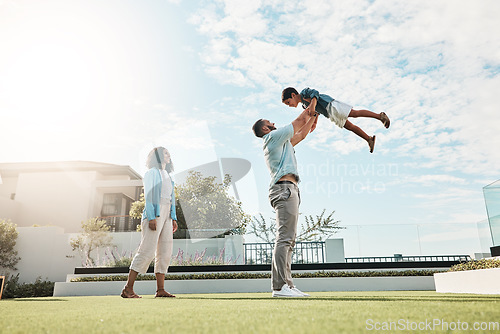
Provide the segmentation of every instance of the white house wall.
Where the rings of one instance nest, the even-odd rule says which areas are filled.
[[[38,277],[52,281],[65,281],[67,275],[74,273],[74,267],[82,267],[82,260],[77,252],[73,252],[69,244],[70,239],[76,237],[79,233],[66,233],[62,228],[42,226],[43,227],[17,227],[18,234],[16,249],[21,259],[17,266],[20,277],[20,282],[32,282]],[[232,259],[233,263],[238,258],[237,264],[243,264],[243,237],[238,235],[215,239],[174,239],[173,256],[177,255],[180,249],[184,254],[184,260],[190,255],[203,252],[206,248],[205,259],[210,256],[218,256],[221,250],[224,249],[226,260]],[[115,255],[133,256],[140,243],[141,232],[118,232],[109,234],[113,237],[112,243],[116,246]],[[94,259],[99,260],[99,264],[103,264],[110,257],[106,257],[105,253],[109,253],[111,249],[101,249],[98,257],[94,255]]]
[[[20,211],[21,204],[13,200],[7,199],[9,198],[4,198],[0,197],[0,219],[5,219],[9,220],[9,219],[13,222],[19,221],[18,220],[18,214]]]
[[[63,229],[58,227],[17,227],[18,235],[16,244],[16,248],[18,255],[21,259],[17,265],[17,271],[20,275],[20,282],[33,282],[39,277],[53,281],[59,280],[68,274],[74,272],[74,268],[81,265],[80,257],[75,257],[68,242],[72,234],[65,234]]]
[[[26,173],[20,174],[17,185],[15,201],[21,204],[21,210],[18,214],[18,219],[15,223],[19,226],[46,225],[52,225],[62,227],[68,232],[77,232],[80,227],[80,222],[89,218],[91,201],[92,182],[96,174],[95,172],[48,172],[46,173]]]

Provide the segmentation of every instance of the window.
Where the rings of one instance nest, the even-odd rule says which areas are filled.
[[[122,199],[123,195],[121,194],[104,194],[103,200],[103,204],[101,214],[101,216],[105,217],[106,216],[111,216],[120,215]]]

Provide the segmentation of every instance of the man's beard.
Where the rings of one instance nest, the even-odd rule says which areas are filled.
[[[269,125],[268,127],[272,132],[272,130],[276,130],[276,127],[272,125]]]

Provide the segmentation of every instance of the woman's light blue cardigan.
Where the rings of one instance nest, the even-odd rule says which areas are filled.
[[[143,181],[144,185],[145,201],[145,207],[142,215],[142,219],[153,220],[160,216],[160,207],[161,199],[162,181],[161,174],[159,169],[154,167],[148,170],[145,174]],[[177,220],[175,202],[174,182],[171,178],[172,185],[171,204],[170,215],[172,220]]]

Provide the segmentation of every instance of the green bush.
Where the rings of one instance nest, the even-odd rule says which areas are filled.
[[[81,225],[83,232],[79,234],[75,237],[70,239],[70,245],[73,251],[77,251],[81,257],[83,266],[90,267],[96,266],[97,262],[93,257],[93,253],[98,252],[101,247],[112,246],[112,237],[109,231],[109,227],[105,220],[97,218],[91,218],[86,221],[82,221]]]
[[[17,255],[19,254],[15,249],[18,233],[16,229],[17,225],[6,219],[0,218],[0,275],[4,275],[9,272],[8,269],[16,270],[16,266],[20,259]]]
[[[118,259],[113,262],[110,266],[113,267],[130,267],[132,260],[132,258],[128,257],[124,257],[119,259]]]
[[[438,273],[443,271],[429,270],[407,270],[405,271],[366,271],[361,272],[353,271],[324,271],[309,273],[297,273],[291,274],[295,278],[348,277],[386,277],[409,276],[433,276],[434,273]],[[269,279],[272,275],[269,273],[253,273],[244,272],[240,273],[215,273],[193,274],[168,274],[165,276],[165,280],[179,280],[208,279]],[[80,277],[71,279],[71,282],[86,282],[109,281],[127,281],[127,275],[107,275],[105,276],[98,276]],[[137,280],[155,280],[155,276],[152,274],[147,274],[143,275],[138,275]]]
[[[475,260],[458,264],[453,266],[448,270],[450,271],[461,271],[474,270],[485,269],[500,268],[500,259],[482,259],[480,260]]]
[[[175,266],[187,266],[210,265],[219,265],[236,264],[239,258],[239,256],[235,259],[232,258],[228,259],[224,259],[225,248],[220,249],[219,255],[206,256],[207,248],[206,248],[201,252],[196,250],[194,254],[184,254],[183,250],[179,249],[177,254],[171,258],[171,262],[170,265]],[[104,266],[115,267],[130,267],[133,258],[133,254],[129,254],[129,256],[124,252],[120,254],[115,246],[112,250],[109,246],[105,251],[104,261],[103,262]],[[154,259],[150,264],[150,266],[154,266]]]
[[[53,296],[54,286],[54,282],[48,281],[42,281],[41,277],[37,278],[34,283],[19,283],[19,274],[11,277],[5,282],[4,290],[3,293],[2,298],[16,298],[39,297],[44,297]]]

